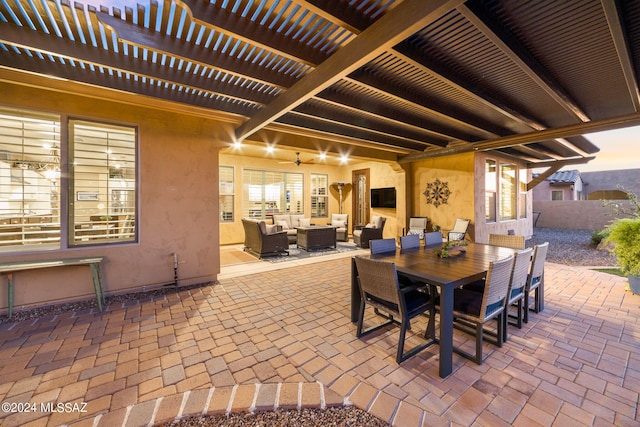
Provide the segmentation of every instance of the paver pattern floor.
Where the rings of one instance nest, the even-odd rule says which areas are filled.
[[[397,426],[457,425],[526,426],[605,425],[640,426],[638,406],[640,382],[640,296],[624,290],[624,279],[585,268],[546,263],[546,310],[531,314],[529,323],[520,330],[509,327],[509,340],[501,349],[485,343],[486,361],[480,366],[454,354],[454,373],[444,380],[438,376],[438,349],[436,345],[398,366],[394,360],[399,329],[391,328],[359,340],[355,336],[355,325],[350,322],[350,257],[295,267],[223,278],[216,284],[155,298],[110,306],[102,314],[92,309],[0,325],[0,398],[1,402],[36,404],[35,412],[0,412],[1,426],[81,426],[148,425],[191,414],[283,408],[319,407],[353,404]],[[52,413],[46,402],[83,404],[87,406]],[[426,321],[414,322],[409,345],[418,341]],[[472,344],[470,339],[456,330],[456,345]],[[377,320],[371,311],[368,321]]]

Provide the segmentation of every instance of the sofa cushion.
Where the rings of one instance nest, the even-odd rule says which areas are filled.
[[[310,227],[311,225],[311,219],[309,218],[301,218],[299,221],[299,227]]]
[[[291,228],[300,227],[300,220],[304,218],[304,214],[291,214],[289,215],[290,219],[290,224]]]
[[[284,221],[289,229],[293,227],[291,220],[290,215],[286,214],[274,214],[273,217],[274,224],[280,225],[282,225],[278,223],[281,221]],[[285,229],[283,225],[283,230]]]
[[[278,231],[278,226],[276,225],[265,224],[266,230],[266,234],[272,234]]]
[[[378,216],[373,216],[372,219],[372,224],[375,226],[373,227],[378,229],[381,228],[382,224],[382,217]]]
[[[346,226],[346,225],[345,221],[341,220],[332,220],[331,222],[331,226],[337,227],[340,228],[345,228]]]
[[[290,230],[290,228],[289,223],[285,220],[279,220],[275,223],[279,226],[281,226],[283,231]]]

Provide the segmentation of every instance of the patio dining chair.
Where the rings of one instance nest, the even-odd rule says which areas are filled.
[[[400,243],[401,249],[406,249],[419,248],[420,246],[420,236],[417,234],[408,234],[410,235],[402,236],[400,238]]]
[[[454,228],[447,233],[447,241],[464,240],[467,231],[471,220],[467,219],[457,218],[454,225]]]
[[[442,232],[438,231],[433,231],[435,232],[429,232],[425,233],[424,239],[425,241],[425,246],[440,244],[442,244],[443,240],[443,237]]]
[[[455,352],[481,365],[483,361],[482,353],[484,335],[496,335],[493,343],[500,347],[502,346],[504,334],[504,319],[506,299],[514,260],[514,256],[512,255],[507,258],[492,262],[489,267],[481,293],[472,289],[462,288],[454,290],[454,327],[464,332],[475,336],[476,340],[475,356],[458,347],[454,347]],[[484,329],[484,325],[493,319],[497,320],[497,332],[494,334]]]
[[[541,301],[540,286],[543,280],[544,271],[544,267],[549,245],[549,241],[535,246],[531,262],[531,266],[525,287],[524,304],[524,314],[523,319],[524,323],[528,323],[528,318],[530,302],[530,293],[534,291],[534,312],[538,313],[540,311]]]
[[[391,238],[385,239],[378,239],[370,240],[369,245],[370,243],[370,254],[377,254],[389,252],[396,252],[396,243],[395,239]]]
[[[418,290],[418,286],[412,286],[400,287],[395,263],[356,256],[355,261],[357,270],[359,287],[362,299],[360,303],[357,326],[357,337],[359,338],[394,323],[400,323],[400,332],[395,362],[399,363],[416,354],[436,342],[435,337],[435,307],[430,296]],[[428,341],[404,352],[406,332],[411,327],[410,323],[412,318],[429,312],[429,318],[424,337]],[[365,308],[367,304],[382,312],[387,313],[386,322],[364,329]]]
[[[521,235],[511,235],[493,234],[489,234],[489,244],[491,245],[511,248],[516,249],[525,249],[525,236]]]
[[[506,311],[504,317],[504,331],[503,341],[506,342],[508,338],[508,329],[509,319],[514,316],[509,314],[509,308],[514,305],[516,306],[515,325],[520,329],[522,328],[523,316],[524,293],[533,249],[529,248],[524,250],[516,252],[507,296],[506,307]]]

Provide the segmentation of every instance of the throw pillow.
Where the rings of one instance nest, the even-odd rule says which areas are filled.
[[[379,216],[373,216],[372,218],[372,222],[374,226],[374,228],[380,228],[381,226],[381,217]]]
[[[277,221],[277,225],[281,226],[283,231],[289,230],[289,228],[288,223],[284,220],[279,220],[281,221]]]
[[[309,218],[301,218],[299,221],[299,226],[302,227],[310,227],[311,225],[311,219]]]
[[[334,226],[340,228],[345,228],[346,226],[345,221],[337,220],[332,220],[331,222],[331,226]]]
[[[273,225],[265,224],[266,226],[266,234],[272,234],[276,232],[277,232],[277,225]]]

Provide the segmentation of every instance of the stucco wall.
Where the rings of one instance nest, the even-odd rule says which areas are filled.
[[[625,190],[629,190],[640,195],[640,169],[626,169],[624,170],[596,171],[592,172],[585,172],[581,173],[583,181],[585,182],[585,191],[587,195],[596,191],[609,190],[619,190],[621,186]]]
[[[474,197],[474,153],[466,153],[461,155],[441,157],[419,161],[412,164],[411,169],[412,180],[409,195],[411,199],[411,216],[428,216],[431,225],[437,224],[445,231],[452,229],[457,218],[473,219],[468,231],[468,236],[474,239],[474,208],[475,204]],[[451,193],[446,204],[442,204],[437,207],[432,204],[427,204],[424,193],[428,183],[432,183],[437,179],[446,184]]]
[[[105,290],[110,293],[173,282],[173,252],[177,253],[180,260],[179,277],[182,285],[215,280],[219,271],[217,178],[218,148],[210,136],[216,133],[219,124],[210,120],[175,114],[113,102],[71,95],[23,86],[0,83],[3,105],[58,113],[91,120],[139,126],[139,242],[130,244],[67,249],[51,251],[0,255],[0,261],[41,260],[67,257],[106,256],[102,267]],[[88,267],[72,267],[17,273],[14,303],[16,308],[62,300],[69,300],[94,296]],[[0,310],[7,307],[6,292],[0,292]],[[6,277],[1,288],[6,289]]]
[[[369,169],[370,173],[370,188],[375,188],[396,187],[396,208],[370,208],[370,217],[375,216],[381,216],[386,218],[385,226],[383,232],[383,238],[397,238],[402,235],[402,230],[405,226],[404,222],[404,218],[406,214],[406,199],[404,195],[406,194],[405,171],[396,164],[391,164],[380,162],[364,162],[351,167],[352,170],[365,169]]]
[[[601,230],[613,220],[612,208],[608,206],[604,206],[602,201],[596,200],[582,200],[578,201],[535,201],[534,206],[534,210],[541,213],[536,225],[538,227],[585,230]],[[614,201],[628,210],[632,205],[627,201]]]

